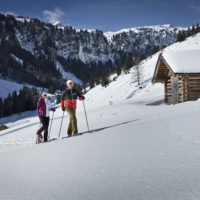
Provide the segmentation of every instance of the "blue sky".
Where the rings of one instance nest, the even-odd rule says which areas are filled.
[[[148,25],[169,24],[176,26],[187,26],[200,22],[200,0],[99,0],[101,1],[95,0],[45,0],[0,0],[0,11],[5,13],[9,12],[24,16],[38,18],[44,21],[48,21],[52,22],[58,20],[67,25],[71,25],[78,28],[96,29],[100,29],[104,31],[116,31],[125,28]]]

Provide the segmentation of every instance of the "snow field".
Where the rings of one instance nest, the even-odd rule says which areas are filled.
[[[0,197],[4,199],[64,199],[95,199],[115,199],[194,199],[199,197],[200,186],[199,162],[200,138],[198,133],[199,115],[198,107],[200,106],[200,102],[191,102],[173,106],[162,105],[158,106],[136,105],[130,99],[126,103],[118,104],[94,110],[88,111],[88,118],[92,130],[97,130],[89,134],[38,145],[34,145],[27,147],[20,146],[14,151],[8,147],[1,154],[1,162],[5,164],[0,166],[0,176],[2,177],[0,183]],[[29,138],[34,136],[33,131],[37,126],[29,126],[31,127],[17,131],[11,136]],[[84,118],[84,113],[80,111],[77,113],[80,131],[86,131],[86,126]],[[57,132],[60,120],[55,120],[52,129],[52,138]],[[65,118],[62,133],[63,137],[66,129],[67,118]],[[61,115],[62,111],[57,110],[57,117]],[[8,134],[2,137],[9,137]]]
[[[1,163],[0,168],[0,199],[8,200],[12,199],[17,200],[36,199],[63,200],[67,199],[86,200],[100,200],[104,199],[115,200],[119,199],[156,200],[196,200],[200,198],[200,175],[199,171],[200,161],[200,137],[199,132],[200,110],[200,101],[188,102],[170,106],[163,104],[163,85],[159,84],[152,85],[151,80],[159,53],[141,63],[144,69],[143,89],[139,89],[131,80],[131,74],[122,74],[106,88],[98,86],[86,93],[86,106],[91,133],[86,133],[80,136],[50,142],[38,145],[26,141],[34,141],[36,132],[39,127],[38,118],[34,113],[27,113],[28,117],[15,121],[16,116],[10,117],[11,122],[6,124],[11,128],[0,132],[0,141],[14,141],[12,145],[0,144]],[[77,113],[79,132],[85,133],[87,129],[82,102],[78,101]],[[58,107],[54,118],[51,135],[52,138],[57,137],[62,115],[62,110]],[[182,48],[186,45],[193,45],[192,41],[188,44],[189,39],[182,43],[177,43],[165,49],[164,52]],[[66,136],[69,117],[65,113],[61,137]],[[197,35],[194,40],[200,35]]]

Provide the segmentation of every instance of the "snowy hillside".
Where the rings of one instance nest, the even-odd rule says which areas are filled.
[[[151,81],[159,53],[141,62],[143,70],[143,79],[142,83],[143,89],[139,89],[132,79],[133,68],[130,74],[122,74],[106,88],[98,86],[92,89],[87,93],[85,102],[91,133],[87,133],[87,129],[82,102],[78,102],[77,113],[79,132],[84,134],[80,136],[51,141],[47,143],[35,145],[35,135],[39,125],[38,117],[32,112],[24,114],[25,118],[15,121],[16,116],[10,117],[10,123],[5,124],[10,128],[0,132],[0,154],[1,158],[0,173],[0,199],[8,200],[12,199],[17,200],[47,200],[64,199],[89,200],[100,200],[104,199],[115,200],[127,199],[146,200],[191,200],[200,198],[200,176],[199,169],[200,163],[199,158],[200,144],[199,125],[200,113],[200,101],[188,102],[169,106],[162,103],[164,93],[162,85],[158,84],[152,85]],[[181,43],[174,44],[163,50],[164,53],[186,50],[191,51],[200,49],[200,33]],[[52,127],[51,138],[57,138],[59,132],[62,114],[60,107],[56,110]],[[65,112],[61,136],[66,136],[69,118]]]
[[[0,198],[5,200],[12,199],[18,200],[35,199],[53,199],[78,199],[94,199],[98,200],[105,199],[146,199],[153,200],[157,199],[168,200],[180,200],[197,199],[200,197],[199,155],[200,145],[200,139],[198,131],[199,121],[199,112],[200,102],[194,102],[186,103],[174,106],[154,106],[136,105],[132,100],[120,105],[107,106],[102,109],[98,109],[93,112],[88,112],[91,128],[94,132],[85,135],[38,145],[33,144],[35,132],[38,127],[38,118],[28,118],[23,124],[14,126],[9,130],[1,132],[6,134],[0,138],[1,142],[0,151],[1,158],[0,173],[1,178],[0,185]],[[60,123],[61,111],[58,110],[53,124],[52,137],[57,136]],[[86,130],[84,113],[79,110],[77,114],[79,122],[80,131]],[[68,117],[65,117],[62,135],[66,135],[66,129]],[[187,125],[192,123],[192,127]]]
[[[144,199],[153,200],[157,199],[168,200],[180,200],[197,199],[200,197],[199,152],[200,148],[199,125],[199,112],[200,102],[190,102],[172,106],[163,105],[155,106],[145,105],[141,96],[141,100],[136,103],[131,99],[122,103],[90,110],[90,103],[86,100],[86,106],[88,109],[88,117],[91,130],[91,134],[85,134],[73,138],[69,138],[38,145],[34,144],[35,140],[35,134],[39,126],[38,117],[30,116],[29,118],[8,124],[11,128],[1,132],[0,141],[0,153],[1,157],[0,174],[0,199],[8,200],[12,199],[17,200],[36,199],[40,200],[47,199],[52,200],[57,199],[61,200],[70,199],[83,200],[81,199],[93,200],[112,199],[110,200],[133,199]],[[51,137],[53,138],[58,136],[62,113],[59,107],[56,112],[52,128]],[[80,133],[87,130],[81,102],[79,103],[77,112],[79,129]],[[66,136],[68,120],[67,114],[65,115],[62,132],[62,136]]]
[[[72,80],[76,83],[82,85],[82,81],[79,79],[73,74],[69,72],[67,72],[65,71],[63,66],[62,65],[59,61],[56,61],[56,66],[58,70],[59,70],[62,75],[63,79],[67,80],[71,79]]]
[[[0,96],[1,98],[5,98],[8,97],[9,93],[11,94],[15,91],[17,91],[17,92],[25,86],[30,87],[30,88],[34,87],[33,85],[23,84],[21,84],[11,81],[0,79]],[[41,90],[43,89],[39,87],[35,87],[39,90]]]
[[[134,102],[140,101],[142,96],[147,104],[164,99],[164,85],[158,84],[153,85],[151,81],[153,76],[157,60],[160,53],[167,57],[168,55],[184,53],[184,57],[180,57],[179,63],[184,61],[185,59],[187,64],[190,60],[190,65],[182,64],[183,68],[189,67],[193,68],[198,65],[199,67],[199,62],[192,64],[192,57],[194,52],[200,55],[200,33],[193,37],[189,37],[186,41],[182,42],[178,42],[153,55],[153,56],[141,62],[140,67],[142,70],[142,82],[141,84],[144,89],[140,89],[137,85],[134,78],[135,72],[133,68],[131,69],[129,74],[123,74],[118,77],[116,81],[111,82],[106,88],[99,85],[91,90],[87,93],[88,101],[95,107],[99,105],[103,106],[105,105],[109,105],[114,103],[118,103],[131,98]],[[112,80],[117,75],[113,75],[110,79]],[[102,94],[97,96],[97,93]]]

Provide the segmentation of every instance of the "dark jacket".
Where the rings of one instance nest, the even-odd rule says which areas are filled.
[[[76,109],[77,99],[78,97],[81,98],[83,97],[79,91],[75,89],[69,89],[69,88],[63,93],[61,103],[61,107],[64,108],[64,107],[67,108]]]

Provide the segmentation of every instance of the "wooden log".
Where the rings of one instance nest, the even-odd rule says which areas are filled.
[[[200,79],[200,75],[195,75],[197,76],[191,75],[189,75],[188,78],[191,79]]]
[[[200,93],[200,90],[188,90],[188,93]]]
[[[187,81],[191,84],[195,84],[193,83],[199,84],[200,82],[200,80],[189,80]]]
[[[200,85],[196,86],[198,85],[191,86],[193,85],[191,85],[187,88],[191,89],[195,88],[193,89],[200,89]]]
[[[200,98],[200,95],[197,95],[191,94],[190,93],[189,98]]]
[[[194,81],[196,82],[192,81],[188,81],[188,84],[193,85],[199,85],[200,83],[200,81]]]
[[[189,92],[189,95],[200,95],[200,92]]]
[[[196,88],[200,87],[200,83],[198,86],[197,84],[195,85],[190,84],[190,86],[188,83],[188,89],[191,88]]]

